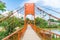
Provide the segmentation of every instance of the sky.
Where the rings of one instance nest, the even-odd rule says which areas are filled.
[[[35,5],[49,13],[55,16],[60,18],[60,14],[58,14],[52,11],[45,9],[47,8],[55,10],[59,12],[60,12],[60,0],[0,0],[6,3],[6,9],[9,10],[14,10],[18,7],[22,7],[25,3],[35,3]]]

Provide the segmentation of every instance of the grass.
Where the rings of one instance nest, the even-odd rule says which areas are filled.
[[[60,40],[60,38],[52,38],[52,40]]]

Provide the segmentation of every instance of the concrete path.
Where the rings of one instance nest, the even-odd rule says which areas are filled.
[[[22,39],[23,40],[41,40],[35,32],[31,27],[29,24],[28,27]]]

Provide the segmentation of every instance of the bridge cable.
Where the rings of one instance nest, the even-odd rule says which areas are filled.
[[[19,9],[15,12],[13,13],[12,13],[8,16],[4,18],[2,18],[0,20],[0,22],[5,20],[11,16],[15,13],[21,10],[23,7]]]
[[[49,15],[50,16],[55,18],[56,19],[60,20],[60,18],[58,18],[46,12],[38,7],[36,7],[37,9],[44,12],[44,13]]]
[[[39,6],[44,8],[50,10],[59,14],[60,14],[60,12],[58,12],[55,10],[43,7],[44,6]]]

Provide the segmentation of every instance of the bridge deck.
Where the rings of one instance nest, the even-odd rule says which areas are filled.
[[[34,30],[32,29],[30,25],[28,25],[27,29],[22,39],[23,40],[41,40],[40,36],[39,38],[38,36]]]

